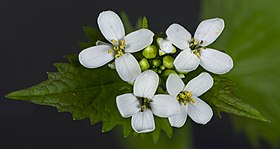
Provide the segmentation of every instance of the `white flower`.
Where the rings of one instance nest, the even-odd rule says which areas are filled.
[[[141,29],[131,33],[125,36],[125,32],[123,24],[120,18],[115,12],[111,11],[103,11],[99,16],[97,20],[99,28],[104,37],[112,44],[105,44],[101,42],[98,42],[97,45],[86,49],[80,52],[79,56],[79,60],[82,65],[88,68],[95,68],[100,67],[106,64],[115,58],[116,69],[118,73],[122,80],[129,82],[133,82],[136,78],[141,72],[140,66],[135,58],[131,53],[137,52],[141,50],[152,43],[153,39],[154,33],[147,29]]]
[[[218,74],[224,74],[228,72],[232,69],[233,65],[233,61],[230,56],[224,53],[214,49],[206,48],[209,44],[213,43],[221,33],[224,28],[224,23],[223,19],[217,18],[213,18],[215,19],[210,19],[202,21],[199,25],[194,35],[194,38],[191,37],[191,35],[185,28],[178,24],[174,24],[170,25],[166,32],[168,40],[172,42],[175,46],[182,50],[184,50],[175,58],[174,64],[177,70],[181,72],[189,72],[195,70],[199,64],[205,69],[213,73]]]
[[[131,125],[135,132],[139,133],[150,132],[155,129],[155,124],[153,114],[160,117],[169,117],[176,114],[179,110],[179,106],[177,102],[173,96],[167,95],[162,94],[154,95],[157,89],[159,81],[158,75],[154,71],[148,70],[139,75],[136,79],[134,84],[133,93],[124,94],[116,97],[116,101],[118,109],[123,118],[127,118],[132,116]]]
[[[167,80],[166,85],[167,90],[170,95],[176,98],[180,106],[180,112],[179,112],[174,116],[169,117],[169,121],[172,127],[182,127],[186,121],[188,114],[191,118],[191,119],[197,123],[201,124],[205,124],[210,121],[211,117],[212,119],[213,113],[211,107],[206,103],[198,97],[204,93],[208,90],[213,86],[213,78],[207,73],[201,73],[200,75],[193,79],[185,86],[184,82],[181,79],[177,74],[170,74]]]
[[[161,52],[163,53],[159,55],[163,55],[167,53],[171,53],[172,54],[176,52],[176,48],[171,44],[173,43],[169,41],[169,40],[161,38],[159,38],[158,37],[157,42],[160,48],[160,52]]]

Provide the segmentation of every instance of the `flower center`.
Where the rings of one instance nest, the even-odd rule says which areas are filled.
[[[191,92],[183,91],[179,93],[176,97],[176,98],[179,102],[184,104],[186,106],[188,102],[195,103],[195,101],[192,97],[192,93]]]
[[[206,49],[205,48],[203,45],[202,47],[203,41],[197,42],[199,41],[196,41],[193,37],[189,43],[189,46],[193,53],[194,54],[195,54],[199,59],[201,55],[200,54],[200,50]]]
[[[141,112],[143,112],[148,108],[150,108],[150,102],[152,102],[152,101],[146,98],[140,97],[138,97],[139,103],[140,101],[141,108]]]
[[[108,53],[114,53],[114,57],[116,58],[120,57],[125,53],[124,50],[126,46],[125,44],[125,40],[123,40],[123,39],[118,42],[118,41],[113,39],[113,40],[110,41],[113,43],[113,46],[114,44],[113,48],[108,51]]]

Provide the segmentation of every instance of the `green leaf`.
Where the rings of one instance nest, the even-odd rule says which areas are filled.
[[[220,116],[220,112],[222,112],[236,115],[258,120],[266,122],[269,122],[261,113],[254,108],[250,106],[250,105],[243,102],[237,97],[234,95],[235,89],[235,84],[226,78],[216,75],[214,77],[214,85],[206,94],[202,96],[202,99],[205,99],[206,102],[210,104],[214,111]]]
[[[148,21],[146,17],[143,17],[142,22],[142,28],[146,29],[150,28],[148,26]]]
[[[130,137],[124,140],[125,139],[120,139],[119,142],[121,142],[123,144],[122,148],[132,149],[130,148],[137,149],[170,149],[174,148],[179,149],[191,149],[192,147],[192,143],[191,128],[190,121],[187,121],[189,122],[182,127],[183,128],[177,129],[176,128],[174,135],[171,139],[165,136],[161,136],[158,142],[155,144],[151,138],[152,137],[142,137],[134,138]]]
[[[238,88],[237,95],[261,111],[272,123],[261,123],[253,120],[235,117],[232,117],[234,123],[237,130],[246,133],[254,145],[258,145],[258,140],[263,139],[276,147],[279,147],[280,133],[280,96],[279,92],[280,86],[280,61],[279,57],[280,53],[279,46],[280,36],[280,32],[279,28],[280,24],[279,16],[280,18],[279,9],[280,1],[276,0],[267,1],[257,0],[226,0],[228,1],[218,0],[213,1],[204,0],[202,4],[203,11],[202,13],[204,18],[220,17],[225,20],[226,27],[224,32],[214,45],[210,45],[221,50],[225,50],[233,57],[235,64],[234,69],[226,76],[236,83]]]
[[[107,41],[105,39],[99,30],[92,27],[84,26],[83,29],[84,32],[88,40],[89,41],[83,42],[79,42],[79,44],[82,50],[83,49],[96,45],[95,44],[97,43],[95,42],[99,40],[103,41]]]
[[[75,61],[75,63],[58,63],[54,66],[59,70],[56,72],[48,73],[49,79],[33,87],[10,93],[6,96],[7,98],[28,101],[36,104],[54,106],[61,112],[71,112],[74,120],[79,120],[89,118],[91,123],[94,124],[100,121],[103,121],[103,130],[104,132],[108,131],[119,124],[124,126],[125,137],[132,132],[129,120],[121,117],[116,107],[115,100],[116,96],[131,90],[131,85],[128,84],[119,79],[119,77],[114,70],[109,69],[105,67],[98,69],[90,70],[76,64],[76,61],[71,57],[67,56],[71,61]]]
[[[123,10],[120,14],[121,20],[122,18],[123,26],[124,24],[126,34],[127,34],[135,30],[127,15]]]
[[[59,112],[71,112],[74,120],[80,120],[89,118],[92,125],[93,124],[102,121],[103,125],[102,131],[105,132],[109,131],[117,125],[123,125],[123,132],[125,137],[129,136],[133,131],[131,127],[130,118],[122,118],[116,106],[115,97],[124,93],[131,93],[133,89],[131,85],[121,80],[115,70],[109,69],[108,67],[104,67],[97,69],[87,69],[79,64],[77,56],[72,54],[64,57],[71,63],[56,63],[55,66],[59,72],[52,72],[48,73],[48,80],[29,88],[13,92],[6,95],[7,98],[11,99],[22,100],[41,105],[55,106]],[[160,134],[161,129],[166,133],[168,137],[171,137],[173,132],[171,127],[166,119],[155,118],[156,120],[156,131],[149,133],[153,138],[154,142],[158,141]]]

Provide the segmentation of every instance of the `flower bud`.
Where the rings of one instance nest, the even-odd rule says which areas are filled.
[[[152,61],[152,65],[155,67],[159,67],[161,64],[161,60],[157,59],[153,59]]]
[[[163,60],[163,66],[170,69],[173,68],[174,68],[173,61],[174,63],[174,58],[168,55],[164,57]]]
[[[160,48],[160,50],[161,54],[166,53],[170,53],[172,54],[176,53],[176,49],[169,40],[161,38],[157,38],[157,42]]]
[[[164,71],[163,74],[164,77],[168,77],[171,73],[177,74],[175,70],[168,69]]]
[[[141,71],[145,71],[146,70],[150,67],[150,65],[147,59],[144,58],[140,60],[139,63],[141,70]]]
[[[166,54],[166,53],[163,52],[163,51],[159,49],[159,56],[162,56]]]
[[[183,79],[184,77],[185,79],[185,75],[181,73],[180,72],[179,77]]]
[[[144,57],[148,59],[152,59],[156,57],[157,53],[157,47],[155,45],[151,45],[149,46],[148,46],[144,49],[142,53]]]
[[[162,70],[165,70],[165,68],[162,64],[159,68]]]

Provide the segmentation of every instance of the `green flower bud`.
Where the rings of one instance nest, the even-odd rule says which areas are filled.
[[[146,70],[150,67],[150,65],[147,59],[143,58],[143,59],[139,61],[139,66],[140,64],[141,71],[145,71]]]
[[[147,46],[142,52],[143,56],[148,59],[152,59],[156,57],[157,53],[157,47],[154,45],[149,45],[151,46]]]
[[[152,65],[156,67],[159,67],[161,64],[161,60],[157,59],[153,59],[152,61]]]
[[[161,50],[159,50],[159,56],[162,56],[166,54],[166,53]]]
[[[171,73],[177,74],[175,70],[169,69],[168,69],[164,71],[163,74],[164,77],[168,77]]]
[[[157,72],[160,74],[162,73],[162,70],[159,69]]]
[[[180,78],[185,78],[185,75],[181,73],[179,75]]]
[[[163,66],[170,69],[173,68],[174,68],[173,61],[174,63],[174,58],[168,55],[164,57],[163,60]]]
[[[176,53],[176,48],[174,47],[171,53],[172,54]]]
[[[156,74],[158,70],[159,69],[154,68],[150,69],[155,72]]]
[[[165,70],[165,68],[162,64],[159,68],[162,70]]]

